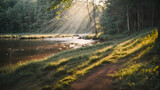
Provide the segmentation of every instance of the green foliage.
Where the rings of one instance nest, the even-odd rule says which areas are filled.
[[[50,10],[54,10],[60,8],[61,8],[57,13],[56,11],[57,16],[55,17],[58,19],[60,19],[61,13],[70,7],[71,7],[72,1],[73,0],[53,0],[53,1],[49,8],[47,9]]]
[[[133,64],[130,66],[125,68],[118,72],[118,78],[119,78],[114,84],[114,88],[116,89],[127,90],[129,89],[134,90],[134,89],[139,90],[145,89],[154,90],[159,90],[160,88],[160,77],[159,79],[160,74],[159,57],[156,56],[149,60],[152,62],[140,64]],[[147,59],[143,57],[144,58],[140,58],[142,59],[140,60]],[[157,63],[154,63],[155,62]]]
[[[45,29],[43,28],[46,27],[46,23],[47,25],[49,24],[48,22],[56,16],[56,10],[54,10],[48,11],[47,9],[51,4],[52,0],[19,0],[5,0],[0,2],[0,6],[2,7],[0,10],[3,12],[0,12],[0,33],[10,33],[31,32],[33,33],[40,32],[41,29]]]

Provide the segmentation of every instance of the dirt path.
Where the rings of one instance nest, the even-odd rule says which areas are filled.
[[[120,64],[107,64],[103,65],[104,66],[98,68],[84,78],[78,81],[77,81],[70,86],[68,90],[111,90],[111,85],[113,81],[113,79],[111,75],[112,74],[116,71],[117,71],[120,66]]]

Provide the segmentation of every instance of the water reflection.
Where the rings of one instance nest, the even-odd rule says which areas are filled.
[[[54,54],[63,50],[66,50],[70,48],[69,45],[70,44],[59,43],[62,41],[55,41],[39,40],[25,40],[7,39],[9,40],[4,39],[2,40],[1,38],[0,43],[0,67],[10,64],[14,64],[20,61],[24,61],[40,59],[50,56]]]

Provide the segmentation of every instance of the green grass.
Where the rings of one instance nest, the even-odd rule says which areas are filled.
[[[158,46],[156,46],[155,41],[158,35],[157,31],[151,31],[153,32],[149,34],[144,37],[142,37],[141,36],[140,41],[134,42],[130,42],[130,45],[127,45],[127,48],[124,50],[130,52],[130,49],[132,52],[132,49],[130,48],[139,49],[131,53],[128,58],[130,58],[130,60],[128,62],[121,66],[121,68],[114,76],[116,79],[113,85],[114,88],[112,89],[118,90],[116,89],[125,90],[159,90],[160,88],[160,77],[159,79],[160,73],[160,63],[159,59],[160,59],[158,52],[160,51],[154,49]],[[154,54],[153,52],[154,50]]]
[[[148,32],[144,31],[140,34],[139,35],[135,34],[131,35],[131,36],[120,39],[107,41],[93,46],[89,46],[76,49],[74,49],[62,52],[43,60],[37,61],[25,62],[19,63],[15,65],[5,66],[7,67],[0,68],[0,77],[1,81],[0,83],[0,87],[9,89],[13,88],[20,89],[53,89],[57,90],[64,89],[72,83],[77,80],[84,76],[95,68],[101,66],[102,64],[119,63],[123,63],[123,64],[119,71],[113,75],[115,78],[114,86],[113,84],[114,89],[131,89],[129,88],[138,89],[145,89],[145,87],[139,87],[141,86],[145,86],[146,82],[148,86],[153,85],[146,80],[145,84],[142,84],[143,80],[148,77],[149,78],[150,76],[157,79],[156,75],[160,74],[156,72],[159,70],[159,63],[157,66],[158,56],[156,56],[150,60],[147,61],[147,58],[151,57],[151,55],[146,55],[154,48],[154,44],[158,34],[156,30],[152,31],[152,33],[149,29]],[[154,84],[151,88],[155,86]],[[152,79],[153,81],[156,79]],[[137,83],[140,82],[141,84]],[[152,63],[157,63],[155,64]],[[150,75],[148,76],[145,75]],[[134,81],[131,80],[133,79]]]
[[[19,39],[41,39],[48,38],[61,37],[71,37],[75,36],[72,34],[68,35],[62,34],[64,35],[58,34],[0,34],[0,38],[3,39],[7,39],[5,38],[10,39],[14,39],[12,38]]]
[[[90,46],[81,48],[74,50],[70,50],[63,52],[57,54],[45,60],[37,61],[25,62],[19,63],[15,65],[5,66],[7,67],[0,68],[0,77],[2,81],[0,84],[1,87],[6,86],[17,86],[12,84],[15,84],[15,82],[24,83],[30,82],[39,81],[38,85],[42,86],[41,88],[49,86],[52,87],[53,84],[51,83],[55,83],[59,81],[65,77],[66,76],[74,73],[73,70],[73,69],[78,70],[76,69],[80,69],[80,66],[79,65],[83,64],[84,62],[90,60],[90,57],[97,53],[94,51],[100,50],[108,46],[112,45],[112,42],[105,42],[107,43],[99,44],[94,46]],[[22,77],[30,81],[24,81],[26,82],[21,81]],[[34,85],[30,87],[25,87],[28,88],[33,88],[37,86],[35,85]],[[86,65],[84,65],[81,68],[85,68]],[[88,62],[88,63],[92,64],[94,62]],[[99,58],[102,57],[101,55]],[[77,68],[78,66],[79,66],[79,68]],[[100,55],[102,54],[97,54]],[[95,60],[94,58],[93,60]]]

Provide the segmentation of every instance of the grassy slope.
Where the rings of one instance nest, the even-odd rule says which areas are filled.
[[[130,44],[133,44],[129,46],[129,48],[127,44],[127,48],[122,50],[121,52],[123,52],[131,48],[139,48],[137,51],[133,52],[132,53],[132,54],[127,57],[130,60],[124,64],[120,67],[122,68],[117,72],[116,72],[114,76],[116,79],[113,85],[113,86],[115,90],[119,89],[124,90],[160,90],[160,60],[159,62],[160,57],[159,50],[160,50],[159,45],[156,44],[155,41],[158,35],[158,32],[156,31],[151,31],[153,32],[149,34],[144,37],[142,37],[140,41],[139,40],[137,44],[133,43],[135,42],[130,42]]]
[[[139,88],[137,89],[147,88],[151,85],[153,85],[154,86],[150,88],[155,88],[156,85],[159,86],[159,84],[151,84],[146,80],[150,79],[154,81],[156,79],[157,81],[157,75],[159,75],[159,64],[157,65],[158,56],[151,57],[154,55],[147,55],[153,48],[154,47],[155,39],[156,39],[158,34],[157,31],[153,31],[150,34],[145,31],[138,35],[137,34],[133,34],[132,36],[126,38],[115,40],[115,39],[111,41],[107,41],[103,43],[92,46],[85,47],[73,50],[71,50],[59,53],[55,55],[44,60],[31,62],[21,63],[14,65],[7,66],[3,68],[0,69],[0,87],[6,89],[14,88],[17,89],[41,89],[39,88],[48,89],[63,89],[68,86],[73,82],[77,80],[81,77],[85,75],[95,68],[102,65],[102,64],[119,63],[124,62],[122,63],[124,63],[119,71],[114,76],[116,80],[114,84],[114,88],[117,89]],[[124,58],[127,61],[123,62]],[[152,77],[155,78],[155,79],[152,79]],[[148,86],[145,85],[147,84]]]

